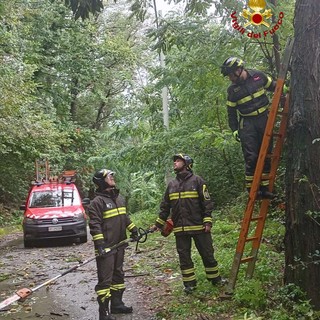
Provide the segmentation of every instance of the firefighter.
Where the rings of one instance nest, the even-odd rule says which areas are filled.
[[[230,57],[224,61],[221,67],[221,72],[223,76],[228,76],[231,83],[227,90],[227,107],[229,126],[235,139],[241,143],[242,150],[245,162],[245,184],[248,192],[250,192],[261,145],[268,117],[269,101],[265,91],[274,92],[276,84],[271,77],[258,70],[245,69],[243,60],[236,57]],[[271,165],[270,158],[266,158],[264,165],[260,186],[257,197],[261,199],[272,199],[275,195],[269,189],[269,176]],[[268,154],[272,152],[272,140],[269,146]]]
[[[174,170],[176,174],[176,178],[169,183],[160,206],[160,212],[155,224],[152,228],[154,230],[163,230],[167,219],[170,214],[174,225],[173,230],[176,242],[176,247],[179,257],[181,273],[185,292],[188,294],[195,290],[197,284],[194,265],[191,255],[192,238],[203,262],[207,279],[214,285],[221,284],[222,280],[218,268],[218,264],[214,256],[214,252],[211,235],[213,203],[211,199],[205,182],[201,177],[194,174],[192,170],[193,160],[187,154],[177,154],[173,156],[174,166]]]
[[[134,312],[132,307],[126,306],[122,300],[123,294],[125,290],[123,265],[124,259],[125,245],[106,253],[105,249],[127,239],[126,230],[131,231],[131,237],[134,241],[138,240],[138,229],[130,219],[126,212],[126,205],[123,197],[119,194],[119,190],[116,187],[113,170],[101,169],[94,174],[93,181],[97,187],[95,197],[92,201],[88,209],[90,220],[89,225],[95,248],[98,279],[95,289],[99,306],[99,320],[113,320],[116,318],[111,314],[130,313]],[[111,311],[108,307],[111,300]]]

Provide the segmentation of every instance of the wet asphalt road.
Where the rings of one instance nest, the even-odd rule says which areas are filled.
[[[78,264],[78,261],[83,261],[93,256],[93,247],[91,239],[86,244],[68,243],[44,243],[41,247],[25,249],[23,244],[22,233],[16,233],[0,238],[0,277],[8,278],[0,283],[0,302],[22,288],[31,288],[39,285]],[[23,302],[13,304],[4,311],[0,311],[0,319],[21,320],[31,319],[56,320],[98,320],[97,304],[94,289],[96,282],[96,268],[95,261],[93,261],[58,279],[53,283],[36,291]],[[147,306],[142,294],[144,288],[140,286],[144,279],[137,277],[126,277],[126,290],[124,294],[125,304],[133,306],[134,313],[129,315],[116,315],[116,320],[156,320],[151,311]],[[126,250],[126,256],[131,258],[126,260],[136,259],[133,245]],[[125,264],[124,269],[130,269],[130,265]]]

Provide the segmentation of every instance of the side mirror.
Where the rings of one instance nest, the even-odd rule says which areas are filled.
[[[85,198],[83,199],[82,200],[82,205],[89,205],[90,203],[90,199],[89,198]]]

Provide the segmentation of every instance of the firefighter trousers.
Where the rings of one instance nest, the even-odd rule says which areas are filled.
[[[181,273],[182,273],[182,279],[185,287],[192,287],[196,285],[196,278],[194,264],[191,255],[192,239],[201,257],[205,270],[207,279],[211,281],[221,276],[219,275],[218,264],[214,256],[214,250],[212,240],[211,233],[206,233],[204,232],[199,234],[194,234],[176,235],[176,247],[179,257]]]
[[[239,136],[241,141],[241,145],[244,157],[245,163],[246,187],[248,189],[250,189],[252,184],[254,174],[264,134],[268,118],[268,111],[266,111],[261,114],[257,116],[253,116],[241,117],[239,125]],[[270,171],[271,166],[271,162],[270,158],[266,158],[264,165],[262,178],[261,182],[261,186],[267,187],[269,185],[268,174]],[[271,139],[268,151],[270,154],[272,150],[272,139]]]
[[[97,294],[103,301],[106,299],[110,299],[113,290],[124,291],[125,287],[124,282],[124,270],[123,272],[124,254],[125,250],[123,248],[119,248],[110,252],[104,256],[96,258],[97,269],[98,281],[97,285],[95,286],[95,290]]]

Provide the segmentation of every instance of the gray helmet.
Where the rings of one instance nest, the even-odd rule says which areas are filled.
[[[229,58],[225,60],[221,67],[221,74],[222,72],[223,76],[226,76],[230,74],[235,72],[238,68],[244,68],[244,61],[236,57],[229,57]]]
[[[192,171],[193,161],[193,160],[189,155],[180,153],[181,154],[175,154],[173,157],[173,161],[176,161],[178,159],[182,159],[185,163],[186,167],[188,171]]]
[[[98,187],[98,190],[102,191],[109,187],[109,185],[105,182],[105,178],[109,175],[113,175],[116,174],[112,171],[107,169],[102,169],[98,171],[94,174],[92,181],[93,179],[94,184]]]

